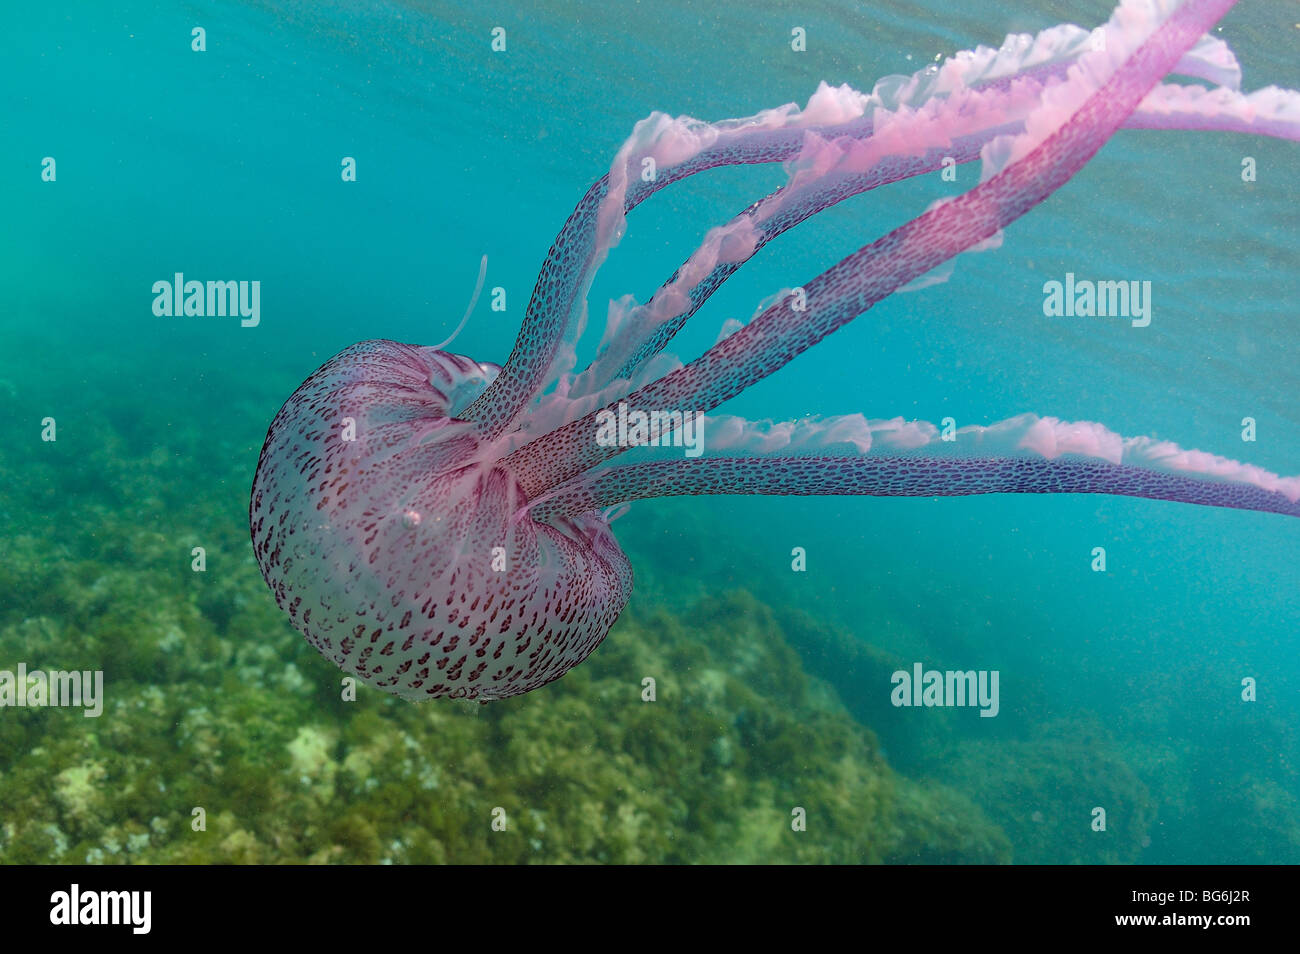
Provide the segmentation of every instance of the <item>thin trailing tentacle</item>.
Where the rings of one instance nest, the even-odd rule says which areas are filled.
[[[944,458],[897,456],[755,458],[718,457],[692,460],[655,461],[607,468],[564,484],[529,508],[534,519],[548,521],[638,499],[669,496],[725,494],[790,495],[955,496],[1007,493],[1120,495],[1300,516],[1300,501],[1249,483],[1217,481],[1094,459],[1007,457],[983,458]]]
[[[434,350],[443,351],[454,342],[466,325],[477,303],[482,290],[486,274],[487,264],[487,257],[485,253],[481,258],[480,265],[473,293],[464,315],[452,334],[441,343],[431,346]]]
[[[719,343],[691,364],[637,391],[627,401],[635,409],[686,412],[711,409],[775,370],[888,295],[952,257],[984,241],[1044,200],[1082,168],[1205,31],[1233,5],[1234,0],[1192,0],[1156,19],[1158,24],[1140,23],[1145,13],[1121,6],[1107,26],[1108,48],[1084,55],[1070,69],[1067,81],[1045,90],[1042,104],[1026,118],[1023,135],[1002,137],[984,147],[986,181],[965,194],[939,204],[805,284],[806,312],[795,308],[793,296],[785,296],[747,326]],[[596,412],[518,449],[505,460],[520,476],[526,495],[531,498],[627,448],[596,445]],[[1126,26],[1140,31],[1140,42],[1127,35]]]

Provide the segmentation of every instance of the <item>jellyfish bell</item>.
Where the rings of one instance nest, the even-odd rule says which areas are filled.
[[[473,424],[452,417],[454,405],[481,390],[497,369],[459,355],[391,341],[369,341],[354,345],[326,363],[291,396],[270,426],[254,481],[249,513],[255,554],[277,602],[322,656],[371,685],[410,700],[448,696],[490,700],[511,696],[550,682],[587,657],[620,614],[631,592],[631,566],[598,512],[543,526],[520,510],[525,500],[516,478],[475,436]],[[353,418],[355,439],[343,440],[342,419]]]

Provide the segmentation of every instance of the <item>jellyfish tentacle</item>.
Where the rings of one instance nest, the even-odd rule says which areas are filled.
[[[1155,470],[1097,459],[1012,457],[947,458],[904,456],[841,456],[756,458],[722,457],[650,462],[605,468],[568,482],[537,501],[529,510],[535,520],[545,521],[639,499],[680,495],[809,495],[954,496],[1007,493],[1118,495],[1300,516],[1300,500],[1250,483],[1207,480],[1175,472]]]
[[[660,352],[724,282],[771,240],[821,211],[851,197],[879,187],[939,169],[947,159],[959,166],[978,159],[983,145],[1000,135],[1024,130],[1022,121],[991,128],[953,142],[949,149],[935,148],[913,162],[880,167],[857,176],[850,186],[830,178],[799,202],[762,223],[752,251],[740,260],[722,262],[687,292],[688,308],[657,324],[611,377],[615,379],[629,379],[652,357]],[[1122,126],[1126,129],[1236,132],[1300,141],[1300,93],[1269,86],[1246,95],[1223,85],[1214,89],[1163,83],[1155,88]],[[651,307],[677,283],[688,261],[657,289],[646,307]],[[782,189],[748,207],[732,220],[754,218]]]
[[[1084,166],[1207,28],[1223,16],[1236,0],[1188,0],[1151,26],[1147,24],[1135,46],[1120,23],[1136,14],[1122,5],[1108,25],[1115,25],[1111,49],[1085,55],[1072,69],[1070,80],[1053,88],[1057,93],[1026,119],[1026,134],[998,139],[985,148],[987,180],[966,193],[940,204],[856,252],[804,285],[805,311],[788,294],[745,327],[720,342],[690,364],[638,390],[627,399],[633,408],[686,412],[711,409],[785,365],[790,360],[907,283],[992,236],[1048,197]],[[529,498],[627,449],[619,446],[602,447],[594,441],[598,411],[513,451],[505,460],[518,474]]]
[[[476,422],[487,441],[499,437],[543,388],[567,330],[582,323],[586,290],[609,249],[619,240],[625,215],[659,189],[696,173],[728,165],[782,162],[798,156],[808,131],[830,138],[871,136],[873,106],[919,105],[956,89],[1006,88],[1023,78],[1045,79],[1061,73],[1090,47],[1090,33],[1070,24],[1047,29],[1035,36],[1024,34],[1009,36],[999,48],[980,47],[949,59],[942,68],[929,67],[911,76],[889,76],[878,82],[869,97],[845,85],[834,89],[823,83],[802,111],[790,103],[749,117],[710,124],[656,113],[640,122],[613,162],[610,172],[587,191],[551,246],[542,267],[512,352],[497,379],[463,412],[464,419]],[[1183,58],[1191,75],[1219,75],[1232,68],[1212,39],[1202,53]],[[653,159],[655,173],[644,180],[632,166]]]
[[[599,221],[610,200],[610,175],[606,175],[590,187],[555,239],[542,266],[514,346],[498,378],[463,413],[464,419],[476,422],[485,438],[491,440],[502,434],[544,384],[566,330],[580,320],[579,313],[585,306],[585,292],[608,249],[609,239],[601,240]],[[758,141],[734,145],[727,149],[709,150],[678,166],[659,171],[652,181],[635,180],[619,203],[623,216],[663,187],[699,172],[727,165],[782,161],[797,152],[799,137],[789,133],[783,136],[771,135]]]
[[[753,220],[754,242],[739,258],[720,262],[705,276],[685,291],[688,307],[669,318],[658,321],[610,379],[631,378],[648,359],[659,353],[685,324],[723,283],[770,241],[821,211],[849,198],[883,186],[938,170],[947,160],[960,165],[978,159],[982,146],[997,136],[1017,131],[1014,123],[998,125],[969,136],[959,137],[944,145],[933,146],[920,155],[882,163],[863,173],[822,177],[815,188],[789,202],[784,202],[786,190],[782,188],[744,210],[729,223],[732,227],[744,220]],[[654,308],[656,301],[673,292],[690,264],[689,259],[655,293],[647,307]],[[765,209],[782,202],[778,211],[764,219]]]
[[[1300,476],[1282,477],[1260,467],[1148,437],[1125,437],[1096,422],[1063,420],[1026,413],[985,426],[973,424],[949,431],[926,421],[872,420],[858,414],[780,422],[747,420],[729,415],[712,415],[694,422],[694,433],[723,455],[706,459],[723,463],[653,461],[645,465],[599,468],[577,476],[535,501],[534,519],[571,511],[580,513],[643,496],[695,493],[737,493],[953,495],[1011,492],[1107,493],[1205,503],[1230,498],[1236,507],[1294,513],[1300,505]],[[897,469],[900,481],[892,485],[886,475]],[[1240,484],[1243,490],[1224,490],[1224,486]],[[784,468],[793,472],[788,479],[779,475]],[[1069,467],[1055,465],[1061,460],[1073,462]]]
[[[1271,86],[1245,93],[1226,87],[1207,88],[1197,85],[1159,84],[1123,125],[1126,129],[1234,132],[1300,141],[1300,92]]]
[[[896,145],[906,130],[907,155],[886,155],[864,175],[851,173],[819,184],[825,196],[797,196],[804,209],[786,209],[788,188],[782,188],[731,220],[732,227],[750,217],[763,226],[756,243],[738,259],[714,266],[699,285],[681,281],[681,268],[645,307],[633,308],[633,316],[643,321],[651,311],[650,330],[606,328],[612,354],[601,354],[564,390],[567,395],[595,395],[618,381],[630,381],[639,368],[659,351],[721,283],[770,239],[829,205],[877,186],[933,171],[949,160],[960,165],[977,158],[981,147],[997,136],[1023,130],[1022,119],[1038,103],[1045,87],[1063,81],[1069,67],[1088,46],[1079,42],[1090,35],[1076,27],[1054,27],[1034,37],[1028,47],[1040,53],[1026,53],[1027,35],[1011,35],[997,52],[981,48],[949,58],[942,68],[923,70],[892,90],[889,77],[877,85],[864,116],[837,126],[812,127],[766,141],[761,148],[742,148],[740,161],[802,160],[812,138],[858,143],[859,151],[884,126]],[[1218,94],[1236,94],[1241,68],[1225,42],[1206,34],[1174,69],[1180,73],[1222,84]],[[1197,111],[1190,124],[1179,121],[1186,104],[1158,104],[1156,116],[1139,118],[1140,127],[1213,129]],[[1255,115],[1257,104],[1241,104],[1250,130],[1270,133]],[[688,294],[687,310],[668,318],[662,306],[667,297],[668,309]],[[668,183],[693,172],[684,164],[658,181]],[[634,157],[624,148],[614,166],[625,170]],[[699,273],[695,257],[708,249],[709,238],[688,263]],[[589,264],[592,273],[604,253],[599,249]],[[914,143],[931,143],[922,157]],[[697,171],[713,162],[694,160]],[[616,197],[607,193],[602,204]],[[998,68],[999,59],[1011,61]]]

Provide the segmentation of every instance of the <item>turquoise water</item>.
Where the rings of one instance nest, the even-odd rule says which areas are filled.
[[[0,667],[104,668],[107,712],[94,724],[55,710],[0,710],[0,859],[15,861],[943,860],[1183,862],[1300,861],[1297,533],[1289,518],[1123,498],[816,499],[724,498],[640,502],[615,526],[639,576],[632,607],[592,659],[553,687],[483,709],[436,703],[414,708],[364,689],[354,709],[337,701],[337,673],[294,634],[259,578],[247,540],[247,492],[266,426],[286,396],[327,357],[365,337],[433,344],[455,330],[485,253],[489,286],[507,289],[504,313],[479,306],[454,348],[481,360],[505,360],[546,248],[582,194],[651,109],[715,120],[807,98],[820,79],[859,87],[1008,33],[1105,19],[1107,3],[943,4],[929,0],[880,8],[833,1],[795,12],[738,4],[557,4],[522,12],[501,4],[52,4],[11,11],[0,47],[5,211],[0,362],[0,512],[7,524],[0,564]],[[1300,293],[1295,144],[1216,133],[1122,132],[1065,188],[1008,230],[1001,250],[961,257],[948,283],[891,298],[723,408],[753,418],[849,413],[988,424],[1027,411],[1168,439],[1289,474],[1300,473],[1296,301]],[[950,184],[928,176],[854,198],[780,237],[728,282],[673,345],[689,359],[776,289],[799,284],[977,177],[969,166]],[[714,226],[784,181],[778,167],[725,169],[672,186],[640,207],[589,295],[594,318],[625,292],[646,298]],[[1281,4],[1243,3],[1221,25],[1251,87],[1300,87],[1296,18]],[[1001,672],[1000,716],[889,706],[890,672],[913,665]],[[1041,284],[1065,276],[1151,280],[1153,323],[1043,317]],[[261,281],[261,320],[155,317],[151,285],[175,274]],[[638,692],[647,665],[683,686],[677,702],[716,738],[696,746],[667,715],[647,724]],[[789,805],[820,804],[807,833],[789,831]],[[505,833],[487,827],[497,804],[518,819]],[[791,27],[807,29],[807,52],[789,49]],[[1109,831],[1091,831],[1093,807],[1107,807]],[[343,156],[357,158],[357,182],[340,181]],[[492,27],[507,28],[507,52],[491,52]],[[791,548],[807,549],[807,572],[791,572]],[[57,443],[39,440],[44,417],[57,419]],[[209,555],[204,575],[190,570],[193,545]],[[56,158],[57,182],[40,181],[44,156]],[[1090,569],[1095,546],[1107,548],[1107,573]],[[208,812],[208,831],[191,830],[193,806]],[[1258,681],[1258,701],[1241,701],[1244,678]],[[1242,442],[1242,418],[1255,418],[1258,440]],[[206,52],[191,51],[193,27],[206,29]],[[1257,181],[1240,179],[1244,156],[1256,159]],[[728,783],[751,793],[716,803]]]

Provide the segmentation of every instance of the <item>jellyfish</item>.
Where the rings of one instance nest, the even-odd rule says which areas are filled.
[[[1113,494],[1300,516],[1300,479],[1147,437],[1124,437],[1099,424],[1026,414],[942,439],[932,423],[849,415],[773,424],[710,413],[891,294],[943,279],[954,257],[995,247],[1004,229],[1071,179],[1119,128],[1229,131],[1300,140],[1300,94],[1272,87],[1243,93],[1238,63],[1224,42],[1208,33],[1233,0],[1124,0],[1105,25],[1091,31],[1066,25],[963,52],[911,76],[886,77],[869,93],[822,84],[803,109],[791,104],[741,119],[712,123],[655,113],[638,124],[604,176],[585,193],[548,251],[513,349],[502,366],[428,346],[368,339],[329,359],[291,395],[270,424],[250,493],[250,528],[255,557],[277,603],[320,654],[368,684],[412,701],[443,697],[497,700],[542,687],[584,660],[603,639],[630,599],[633,572],[610,527],[631,500],[681,494],[944,496],[1001,493]],[[665,349],[677,331],[734,272],[775,236],[851,196],[955,163],[980,162],[980,182],[966,193],[942,201],[797,288],[782,290],[695,360],[683,363]],[[591,279],[624,232],[628,214],[662,187],[726,164],[784,163],[786,183],[713,230],[646,303],[612,306],[595,358],[580,369],[577,357]],[[706,415],[707,452],[695,457],[652,453],[698,415]],[[598,430],[616,411],[623,422],[620,440],[598,440]],[[1165,82],[1172,74],[1209,84]]]

